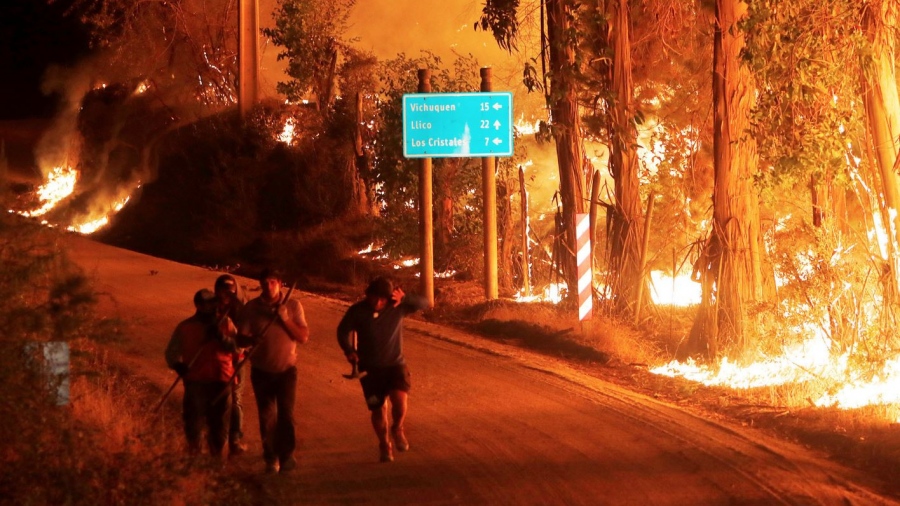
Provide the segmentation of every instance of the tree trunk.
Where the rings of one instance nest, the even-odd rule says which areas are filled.
[[[436,213],[434,231],[434,252],[436,264],[443,266],[447,264],[451,251],[450,244],[454,227],[454,197],[451,184],[457,176],[462,159],[457,158],[443,160],[439,177],[436,180]]]
[[[378,209],[375,203],[374,190],[368,185],[364,175],[368,172],[369,166],[368,157],[363,145],[363,99],[361,91],[356,93],[355,113],[354,152],[353,176],[354,186],[354,207],[357,214],[364,216],[378,216]]]
[[[740,0],[716,0],[716,18],[713,83],[714,103],[714,157],[715,177],[713,201],[713,231],[703,256],[707,259],[701,269],[705,286],[715,286],[703,302],[700,312],[701,317],[716,319],[713,326],[708,322],[699,324],[699,343],[710,358],[716,358],[720,350],[743,352],[748,348],[746,325],[746,304],[762,298],[762,284],[758,201],[753,182],[757,169],[756,143],[747,134],[750,128],[749,117],[754,98],[754,87],[750,70],[742,63],[740,54],[744,46],[744,35],[737,25],[747,15],[747,4]]]
[[[576,98],[576,70],[575,53],[576,43],[570,21],[572,14],[571,0],[546,0],[549,55],[551,74],[551,104],[552,128],[556,146],[560,184],[565,251],[560,251],[562,258],[561,264],[566,280],[570,300],[577,301],[577,285],[575,215],[584,212],[584,186],[582,140],[580,121]]]
[[[317,90],[317,109],[327,116],[329,112],[334,99],[334,89],[337,69],[338,53],[337,49],[332,49],[327,69],[325,75],[321,77],[321,82]]]
[[[627,0],[606,0],[610,45],[613,50],[613,55],[610,80],[614,102],[610,108],[611,116],[609,169],[615,184],[615,200],[610,239],[610,262],[612,292],[619,313],[639,314],[639,310],[636,306],[644,277],[641,269],[643,226],[641,218],[641,209],[638,174],[638,162],[636,153],[637,133],[633,119],[635,114],[634,108],[630,34],[629,29],[630,21]]]
[[[503,171],[503,177],[498,180],[497,197],[498,207],[497,214],[498,236],[500,247],[498,258],[498,271],[499,275],[498,284],[501,294],[508,296],[516,292],[513,286],[512,254],[514,242],[513,238],[514,226],[513,228],[511,182],[507,171]]]
[[[898,234],[897,213],[900,208],[900,193],[898,187],[897,163],[898,159],[898,138],[900,134],[900,99],[898,93],[895,63],[896,54],[895,33],[899,17],[897,2],[873,0],[864,5],[862,14],[863,26],[871,46],[871,60],[862,61],[862,90],[874,152],[882,187],[882,214],[888,236],[888,273],[892,287],[886,287],[886,293],[896,293],[900,286],[898,282]]]

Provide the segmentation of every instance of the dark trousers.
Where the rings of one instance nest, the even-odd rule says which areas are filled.
[[[251,382],[256,399],[264,458],[267,463],[273,463],[277,461],[286,462],[291,458],[296,446],[295,426],[293,413],[296,396],[297,374],[297,367],[292,367],[281,373],[269,373],[255,368],[251,368]]]
[[[246,379],[246,368],[242,367],[236,374],[237,383],[232,386],[232,400],[229,439],[233,444],[239,441],[243,438],[243,410],[242,393]]]
[[[210,455],[221,456],[228,434],[229,396],[224,396],[213,405],[213,400],[226,388],[227,382],[210,382],[184,381],[183,413],[184,429],[189,446],[192,451],[198,451],[200,447],[200,440],[205,422],[208,427],[207,440]]]

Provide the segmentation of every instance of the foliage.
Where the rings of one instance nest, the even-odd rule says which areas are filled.
[[[94,76],[106,82],[146,81],[150,92],[171,106],[189,99],[214,107],[236,103],[237,55],[237,39],[236,0],[183,0],[163,2],[136,0],[73,0],[69,13],[78,17],[89,31],[96,57],[92,64]],[[58,0],[45,0],[52,3]]]
[[[4,330],[0,338],[0,414],[4,422],[0,427],[0,459],[6,471],[0,475],[0,494],[5,502],[20,504],[83,504],[101,502],[120,504],[130,501],[107,501],[128,487],[132,490],[142,487],[137,479],[132,485],[117,483],[122,489],[108,489],[117,464],[110,455],[94,449],[95,439],[85,434],[88,428],[58,405],[57,387],[60,376],[46,373],[42,345],[51,341],[67,343],[72,353],[71,377],[80,372],[79,343],[86,340],[109,341],[115,334],[115,328],[93,316],[93,308],[97,300],[84,275],[68,263],[61,251],[57,232],[5,213],[0,219],[0,323]],[[150,489],[141,492],[160,496]]]
[[[753,2],[746,26],[748,37],[745,58],[750,64],[759,83],[759,93],[753,121],[761,159],[771,165],[771,170],[762,172],[764,184],[774,184],[783,179],[804,185],[812,179],[822,181],[833,178],[846,181],[847,157],[858,156],[848,147],[858,143],[853,140],[864,128],[864,114],[857,96],[858,78],[854,72],[847,72],[848,64],[857,60],[854,47],[858,47],[862,33],[854,27],[854,10],[846,0],[808,1],[795,2]]]
[[[474,25],[475,29],[479,28],[486,31],[490,29],[499,46],[511,52],[516,49],[516,40],[518,33],[518,24],[516,17],[519,5],[519,0],[486,0],[481,17]]]
[[[320,107],[326,107],[328,82],[334,70],[332,66],[338,52],[347,52],[349,43],[342,40],[351,10],[356,0],[280,0],[274,14],[275,28],[263,28],[263,33],[284,50],[278,54],[278,60],[288,60],[287,74],[291,80],[278,83],[277,90],[290,101],[297,102],[307,97],[308,91],[312,90]]]
[[[377,185],[376,197],[381,211],[381,223],[386,250],[393,256],[418,255],[418,176],[417,161],[403,158],[402,95],[415,91],[418,86],[418,69],[427,68],[432,69],[432,92],[450,92],[473,91],[480,88],[476,78],[479,74],[477,63],[472,56],[457,58],[452,70],[443,67],[440,57],[424,52],[419,58],[410,58],[402,54],[379,65],[381,80],[378,102],[377,131],[375,145],[374,179]],[[435,159],[434,163],[435,187],[447,186],[454,201],[453,206],[459,217],[457,223],[461,226],[456,232],[459,237],[469,237],[480,229],[480,216],[471,210],[478,209],[478,188],[477,184],[480,164],[477,159]],[[462,164],[454,172],[458,177],[442,182],[446,168],[454,164]]]
[[[211,117],[173,131],[158,146],[159,173],[156,180],[145,185],[138,196],[141,206],[128,206],[117,215],[112,227],[99,236],[118,245],[182,261],[230,265],[258,260],[258,243],[265,233],[294,230],[314,225],[343,214],[349,204],[347,189],[350,183],[344,176],[342,140],[322,136],[321,116],[309,108],[270,104],[257,108],[245,122],[235,113]],[[278,141],[289,119],[295,127],[291,143]]]
[[[807,224],[787,225],[778,232],[772,243],[776,277],[779,281],[778,297],[771,307],[758,308],[767,314],[759,321],[774,323],[764,329],[774,337],[765,341],[770,345],[798,343],[811,338],[827,339],[835,356],[849,351],[859,370],[867,371],[881,370],[884,360],[892,357],[899,344],[894,334],[886,330],[893,328],[896,323],[885,325],[896,316],[889,303],[878,302],[886,281],[883,277],[885,265],[877,253],[860,246],[866,242],[850,234],[838,232],[830,223],[823,227],[813,227]]]

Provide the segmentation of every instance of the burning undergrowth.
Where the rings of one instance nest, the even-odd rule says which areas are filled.
[[[727,387],[766,399],[766,403],[792,410],[814,407],[854,410],[866,407],[884,420],[895,421],[900,417],[900,372],[896,328],[897,300],[890,268],[876,247],[869,247],[868,231],[834,226],[814,227],[788,216],[776,225],[768,243],[774,282],[766,301],[749,308],[748,313],[753,324],[747,331],[749,345],[739,354],[719,358],[714,361],[677,360],[652,368],[654,373],[672,377],[682,377],[704,385]]]
[[[170,112],[153,104],[151,98],[135,93],[140,84],[130,83],[92,87],[82,78],[66,76],[56,79],[48,78],[45,84],[49,91],[57,90],[65,97],[61,110],[50,127],[45,130],[35,149],[35,161],[42,180],[39,186],[20,192],[12,210],[22,215],[39,219],[44,224],[82,233],[91,233],[109,223],[110,218],[123,208],[143,182],[154,178],[154,168],[150,157],[155,141],[174,121]]]

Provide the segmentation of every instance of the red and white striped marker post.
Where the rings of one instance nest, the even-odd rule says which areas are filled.
[[[579,321],[589,320],[592,315],[592,262],[589,214],[577,214],[575,218],[576,224],[576,256],[578,280],[579,310]]]

